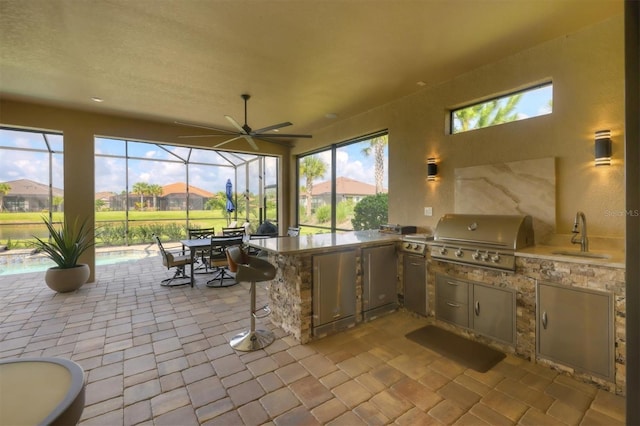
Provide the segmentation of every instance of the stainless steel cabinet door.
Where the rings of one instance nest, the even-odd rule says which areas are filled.
[[[473,284],[473,289],[472,316],[473,320],[473,324],[472,328],[480,333],[503,341],[511,344],[515,344],[515,293],[509,290],[477,284]]]
[[[537,320],[538,342],[538,352],[540,356],[609,379],[613,378],[613,306],[610,294],[582,289],[561,287],[556,285],[541,283],[538,286],[538,316]]]
[[[355,315],[356,301],[355,291],[356,277],[356,261],[355,250],[317,255],[313,255],[313,326],[317,327]]]
[[[397,269],[396,250],[394,245],[388,245],[384,246],[362,249],[363,279],[363,311],[367,311],[382,306],[397,302]]]
[[[427,298],[426,267],[426,259],[418,256],[405,255],[403,259],[403,273],[404,295],[404,305],[406,309],[420,314],[426,316],[428,303]]]

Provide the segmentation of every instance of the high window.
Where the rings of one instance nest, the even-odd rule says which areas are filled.
[[[450,130],[451,134],[459,133],[468,131],[526,119],[552,113],[553,107],[553,86],[550,82],[542,85],[532,87],[471,105],[466,106],[451,111],[449,119],[451,126]]]
[[[297,161],[298,191],[298,222],[302,227],[302,233],[336,232],[375,228],[381,223],[386,223],[387,218],[388,146],[388,136],[386,132],[380,132],[333,145],[327,149],[299,156]],[[370,217],[377,218],[372,223]]]

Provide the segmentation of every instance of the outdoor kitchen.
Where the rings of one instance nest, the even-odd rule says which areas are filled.
[[[569,235],[555,234],[555,162],[553,158],[456,169],[456,212],[442,215],[434,229],[412,225],[386,224],[375,230],[338,234],[305,235],[294,239],[256,240],[250,244],[267,252],[269,261],[277,267],[277,276],[269,285],[271,321],[304,343],[332,335],[400,308],[429,319],[439,327],[509,354],[553,368],[618,394],[625,394],[625,312],[624,255],[614,242],[592,236],[592,245],[598,251],[589,251],[585,215],[578,211],[573,232]],[[372,276],[382,276],[386,271],[386,282],[392,281],[396,291],[392,300],[388,299],[389,289],[375,294],[386,300],[381,309],[368,312],[371,295]],[[374,275],[368,270],[370,251],[386,249],[386,255],[373,262],[379,266]],[[530,194],[526,197],[511,197],[505,202],[506,194]],[[335,257],[328,263],[323,263],[328,256]]]

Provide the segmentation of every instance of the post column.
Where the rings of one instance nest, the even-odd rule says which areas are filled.
[[[65,129],[63,135],[64,139],[64,210],[65,218],[73,220],[77,218],[81,221],[86,219],[92,228],[95,223],[95,191],[94,138],[93,131],[76,124],[75,126]],[[91,272],[88,282],[95,282],[95,247],[86,251],[81,257],[80,262],[88,264]]]

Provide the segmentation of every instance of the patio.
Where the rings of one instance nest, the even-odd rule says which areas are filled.
[[[257,323],[274,331],[278,339],[264,350],[248,353],[235,352],[227,342],[248,325],[249,284],[243,283],[227,288],[206,288],[207,275],[198,275],[195,287],[162,288],[158,282],[170,275],[157,257],[96,268],[97,281],[72,294],[54,294],[43,282],[44,272],[0,277],[0,358],[53,356],[72,359],[84,367],[86,380],[86,403],[80,425],[156,424],[165,425],[303,424],[555,424],[624,424],[624,399],[541,366],[510,356],[485,374],[469,370],[404,338],[406,333],[427,324],[428,320],[400,311],[308,345],[301,345],[265,320]],[[265,298],[264,288],[258,284],[258,303]]]

